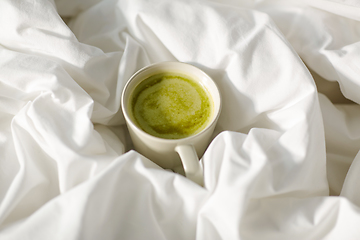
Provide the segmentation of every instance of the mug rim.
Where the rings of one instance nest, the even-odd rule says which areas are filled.
[[[161,62],[153,63],[141,68],[134,73],[127,81],[122,91],[121,98],[121,108],[127,124],[131,124],[136,129],[146,135],[147,137],[155,139],[158,141],[160,140],[167,141],[175,143],[176,142],[188,141],[204,133],[215,124],[216,124],[221,112],[222,106],[222,100],[221,96],[220,91],[215,81],[205,72],[201,69],[189,63],[177,61],[163,61]],[[199,132],[193,135],[187,137],[175,139],[162,138],[154,136],[146,132],[135,124],[128,114],[128,110],[124,103],[125,94],[130,84],[133,80],[135,78],[141,73],[152,67],[162,64],[175,64],[186,65],[194,68],[199,71],[207,77],[214,85],[219,97],[219,107],[216,109],[217,111],[215,115],[209,124],[203,129]],[[139,83],[145,80],[146,79],[142,79]]]

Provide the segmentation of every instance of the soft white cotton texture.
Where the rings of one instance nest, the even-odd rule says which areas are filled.
[[[356,1],[325,0],[299,1],[264,0],[260,1],[122,0],[25,0],[1,0],[0,5],[0,239],[34,239],[38,240],[59,239],[199,239],[203,240],[222,239],[299,239],[360,239],[360,197],[357,186],[360,174],[360,120],[360,4]],[[121,92],[126,82],[135,71],[151,63],[161,61],[180,61],[190,63],[202,69],[214,79],[222,94],[223,108],[211,143],[201,160],[204,166],[205,188],[201,187],[180,175],[163,169],[133,150],[120,107]]]

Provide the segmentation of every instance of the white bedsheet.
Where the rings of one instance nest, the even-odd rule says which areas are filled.
[[[68,240],[147,239],[197,239],[201,240],[232,239],[277,240],[360,239],[360,157],[358,153],[360,144],[360,3],[354,0],[264,1],[239,0],[235,1],[153,0],[0,0],[0,239]],[[135,71],[151,63],[170,60],[191,63],[207,72],[216,81],[222,94],[223,108],[212,142],[201,160],[204,166],[205,188],[201,187],[180,175],[162,169],[133,150],[120,108],[120,97],[123,86]]]

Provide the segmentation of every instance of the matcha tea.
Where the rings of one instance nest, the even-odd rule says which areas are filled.
[[[131,108],[134,118],[138,126],[151,135],[162,138],[171,139],[175,139],[184,138],[195,134],[201,131],[211,122],[213,111],[213,103],[209,94],[205,88],[195,81],[188,77],[172,73],[162,73],[150,77],[139,84],[135,89],[132,95]]]

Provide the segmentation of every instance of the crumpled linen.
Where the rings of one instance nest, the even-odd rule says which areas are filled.
[[[359,181],[360,107],[359,89],[360,27],[359,3],[350,0],[276,1],[204,1],[166,0],[154,1],[96,0],[90,1],[2,0],[0,6],[0,239],[266,239],[360,239],[360,197],[357,186]],[[151,63],[161,61],[180,61],[193,64],[208,73],[216,82],[222,94],[223,108],[212,141],[201,160],[204,167],[205,188],[201,187],[182,176],[162,169],[133,150],[120,108],[120,97],[123,86],[135,71]]]

